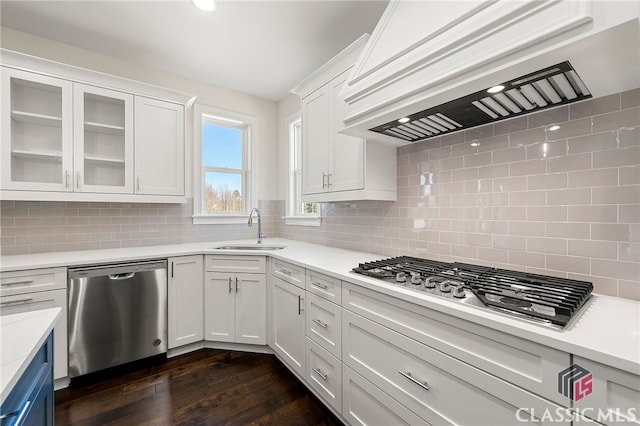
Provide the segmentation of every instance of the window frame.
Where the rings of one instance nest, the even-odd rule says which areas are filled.
[[[284,217],[286,225],[309,226],[321,226],[320,205],[316,202],[316,213],[304,213],[301,211],[302,201],[302,158],[301,149],[302,127],[301,115],[298,113],[289,117],[285,122],[287,135],[287,183],[288,185],[286,213],[288,214]]]
[[[258,120],[254,117],[200,104],[194,104],[194,136],[193,211],[193,224],[239,224],[244,223],[248,220],[249,209],[257,204],[256,184],[254,179],[255,161],[255,152],[257,144]],[[238,171],[238,169],[229,169],[207,166],[203,165],[202,158],[203,143],[202,136],[202,127],[206,122],[235,128],[246,129],[243,133],[243,169],[239,172],[242,174],[243,208],[242,213],[209,213],[205,211],[204,202],[205,177],[207,171],[228,173]]]

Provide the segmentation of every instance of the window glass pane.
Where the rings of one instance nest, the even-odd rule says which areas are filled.
[[[242,129],[227,127],[205,122],[203,125],[203,150],[202,152],[203,164],[208,166],[229,168],[242,169],[242,161],[243,133]]]
[[[208,213],[218,213],[225,212],[240,213],[243,211],[242,206],[242,175],[235,173],[205,172],[204,210]]]

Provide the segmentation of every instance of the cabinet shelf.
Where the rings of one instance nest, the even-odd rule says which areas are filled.
[[[33,113],[23,111],[13,110],[11,114],[12,119],[18,122],[55,127],[61,127],[62,121],[62,117]]]
[[[105,163],[124,164],[125,162],[126,161],[122,158],[112,158],[96,156],[91,156],[85,155],[84,157],[85,161],[100,162]]]
[[[62,151],[34,150],[29,150],[13,149],[11,152],[12,156],[16,158],[62,158]]]
[[[110,125],[101,123],[93,122],[85,122],[85,131],[94,133],[98,133],[118,135],[123,135],[125,131],[125,127],[121,126]]]

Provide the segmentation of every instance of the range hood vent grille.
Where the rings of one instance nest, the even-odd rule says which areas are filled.
[[[472,94],[379,126],[369,130],[409,142],[415,142],[501,120],[591,98],[591,94],[568,61],[515,79],[495,87],[480,91]]]

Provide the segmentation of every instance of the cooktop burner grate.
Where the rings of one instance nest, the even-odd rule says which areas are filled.
[[[461,263],[449,263],[406,256],[402,256],[363,263],[353,269],[353,272],[446,297],[450,297],[452,285],[457,291],[453,293],[458,301],[475,297],[480,301],[472,304],[496,309],[528,318],[562,326],[566,325],[588,299],[593,289],[592,283],[569,279]],[[448,286],[437,286],[433,283],[440,283],[444,280],[448,281]]]

